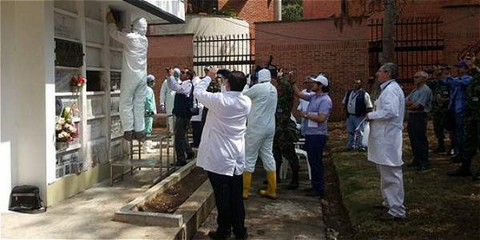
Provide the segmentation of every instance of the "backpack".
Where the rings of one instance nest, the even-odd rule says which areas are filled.
[[[38,213],[45,212],[46,208],[44,205],[39,193],[40,193],[38,186],[26,185],[20,186],[15,186],[12,190],[10,197],[9,210],[14,211],[25,213]]]

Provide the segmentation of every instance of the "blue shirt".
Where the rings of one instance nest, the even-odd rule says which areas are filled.
[[[331,113],[333,104],[331,99],[328,94],[325,93],[321,95],[314,94],[309,96],[309,99],[306,100],[310,102],[307,108],[307,113],[310,114],[320,115],[321,114],[327,117],[325,121],[321,123],[316,122],[316,126],[312,127],[312,126],[308,124],[312,120],[306,120],[303,122],[304,126],[304,131],[305,135],[328,135],[327,120]]]
[[[451,87],[450,92],[450,97],[448,107],[448,109],[457,113],[461,113],[465,111],[466,103],[466,88],[470,85],[472,81],[472,77],[469,75],[464,75],[459,77],[453,78],[450,77],[445,80],[441,80],[440,83],[444,85],[448,85]]]

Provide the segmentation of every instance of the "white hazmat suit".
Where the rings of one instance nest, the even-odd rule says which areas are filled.
[[[249,88],[248,89],[248,84],[242,93],[251,99],[252,103],[252,108],[248,117],[246,135],[246,164],[245,171],[250,172],[254,172],[256,161],[259,156],[262,159],[264,167],[267,172],[276,171],[275,162],[272,151],[272,148],[275,131],[275,116],[277,100],[277,89],[270,83],[271,79],[270,70],[264,69],[258,72],[258,83]]]
[[[123,58],[121,90],[119,106],[120,110],[120,118],[124,133],[128,132],[135,131],[137,137],[144,135],[145,124],[144,119],[144,103],[146,95],[147,86],[146,82],[147,74],[147,58],[148,40],[145,35],[147,30],[147,21],[143,18],[138,18],[132,22],[132,32],[124,32],[118,31],[117,26],[113,23],[109,23],[110,36],[117,41],[123,44]]]

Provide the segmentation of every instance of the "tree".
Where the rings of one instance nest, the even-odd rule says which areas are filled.
[[[302,20],[303,18],[303,8],[301,4],[302,3],[295,2],[294,3],[284,4],[282,8],[282,20],[285,21],[295,21]]]

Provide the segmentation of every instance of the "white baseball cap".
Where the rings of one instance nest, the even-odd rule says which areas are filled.
[[[321,84],[324,86],[328,86],[329,83],[327,78],[323,75],[322,74],[318,75],[316,78],[310,77],[309,76],[309,80],[320,83]]]

